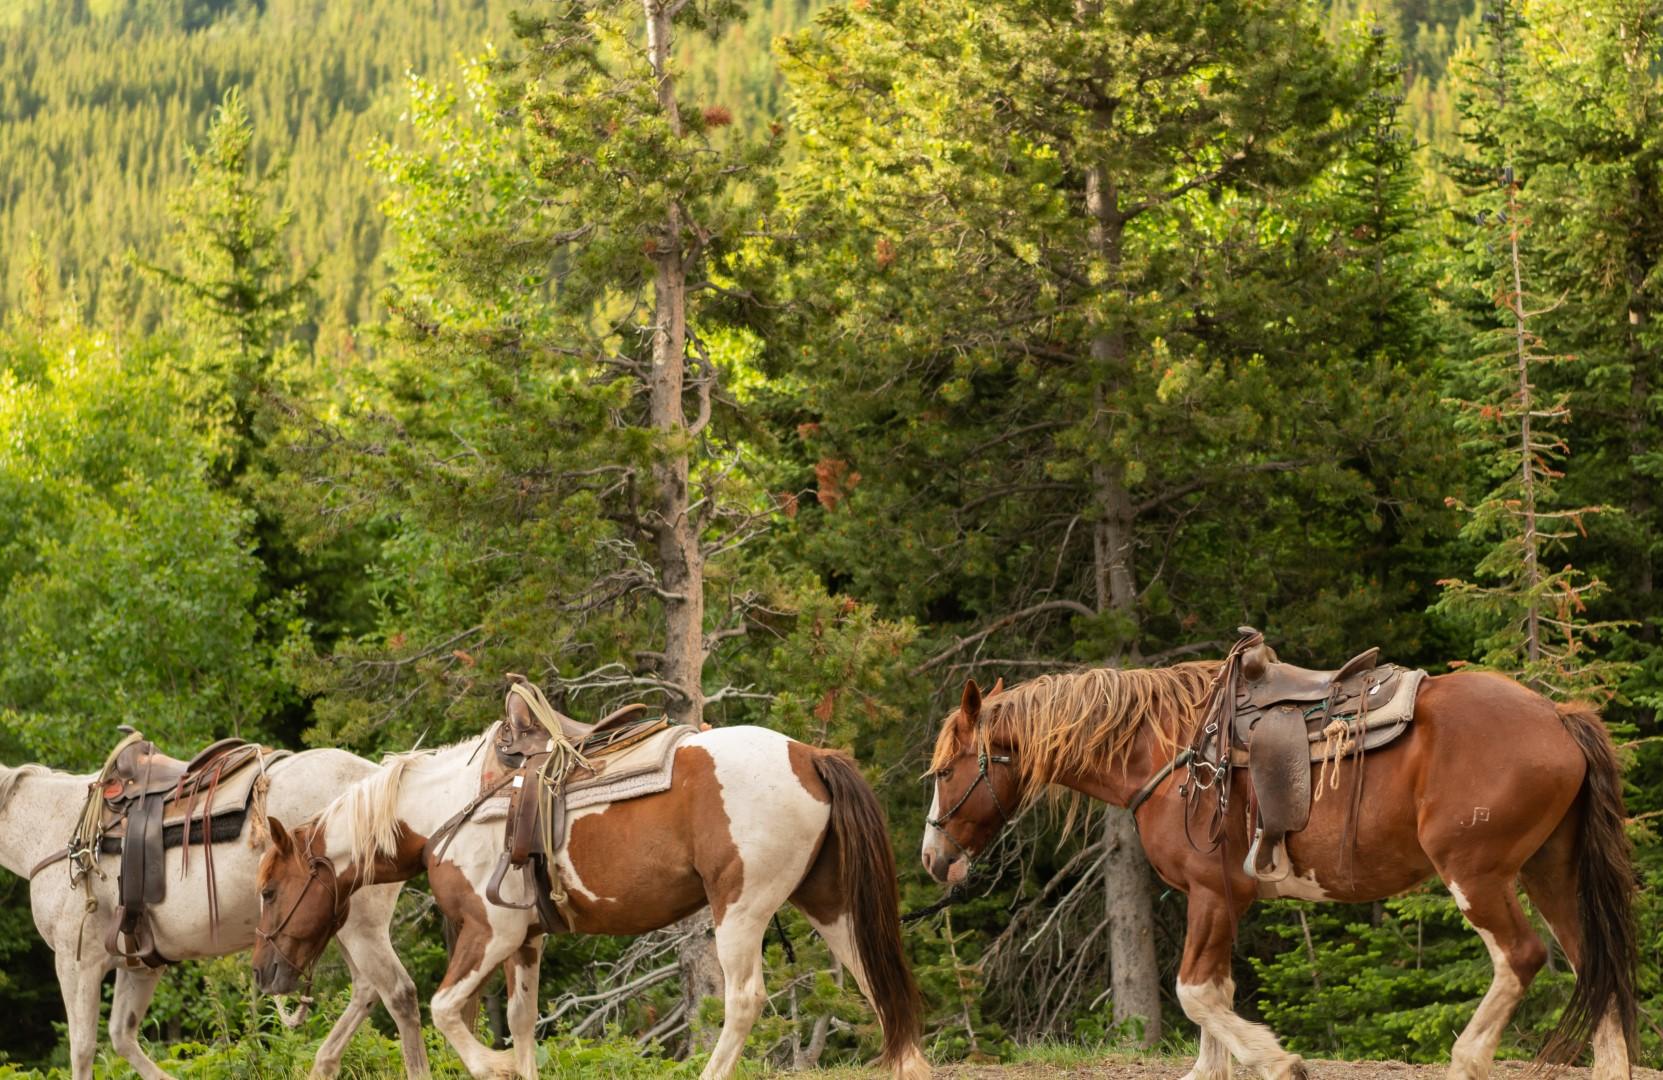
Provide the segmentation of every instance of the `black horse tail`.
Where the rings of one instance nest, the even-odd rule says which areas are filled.
[[[1608,1011],[1615,1011],[1627,1044],[1630,1062],[1635,1060],[1637,1015],[1636,973],[1638,956],[1633,904],[1636,882],[1625,824],[1626,819],[1619,766],[1609,735],[1594,706],[1584,703],[1559,704],[1559,716],[1585,756],[1587,767],[1581,794],[1582,817],[1577,869],[1581,954],[1572,996],[1541,1054],[1544,1061],[1566,1064],[1581,1052]]]

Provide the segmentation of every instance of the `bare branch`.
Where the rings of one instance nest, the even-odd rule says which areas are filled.
[[[1071,600],[1053,600],[1040,603],[1001,617],[975,633],[958,639],[953,645],[913,669],[911,673],[915,675],[922,674],[936,667],[965,649],[978,643],[1000,630],[1014,623],[1033,616],[1055,611],[1068,611],[1089,618],[1095,617],[1098,613],[1083,603]]]

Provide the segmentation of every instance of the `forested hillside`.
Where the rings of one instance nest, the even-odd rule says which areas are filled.
[[[368,0],[0,0],[0,762],[94,769],[126,722],[180,756],[223,734],[376,753],[474,736],[500,714],[505,671],[524,672],[582,720],[637,699],[687,721],[762,725],[855,754],[886,803],[907,907],[940,897],[916,865],[929,745],[964,687],[1095,665],[1156,665],[1223,654],[1244,622],[1263,627],[1284,659],[1326,668],[1367,647],[1437,674],[1476,664],[1599,706],[1620,748],[1642,879],[1640,996],[1652,1016],[1663,997],[1663,879],[1659,563],[1663,546],[1663,7],[1655,0],[1334,1],[696,0],[676,9],[669,81],[649,67],[640,0],[433,4]],[[1037,1038],[1194,1049],[1174,991],[1186,903],[1147,872],[1128,815],[1098,811],[1069,836],[1043,807],[1021,817],[961,902],[907,930],[935,1058],[1000,1057]],[[1303,1053],[1441,1060],[1490,983],[1490,956],[1441,888],[1369,905],[1260,904],[1241,922],[1236,1004]],[[541,987],[548,1054],[573,1072],[628,1074],[698,1049],[707,1013],[678,989],[673,939],[564,938],[549,945]],[[170,968],[142,1033],[154,1052],[204,1076],[301,1068],[346,1000],[346,967],[333,952],[318,969],[318,1009],[296,1033],[253,997],[244,958]],[[766,943],[771,998],[747,1054],[784,1066],[865,1060],[878,1046],[874,1020],[798,914]],[[0,1073],[68,1061],[51,957],[33,930],[22,878],[0,875]],[[446,964],[440,919],[419,887],[408,891],[394,937],[425,998]],[[1557,952],[1502,1040],[1507,1055],[1532,1053],[1566,1001],[1572,976]],[[365,1033],[347,1067],[396,1068],[394,1043]],[[1642,1023],[1645,1063],[1659,1061],[1661,1029]],[[502,1035],[500,983],[480,1023]]]
[[[165,233],[168,197],[188,173],[187,151],[203,137],[214,106],[229,88],[240,87],[257,125],[256,159],[261,170],[282,169],[271,185],[274,198],[295,212],[284,253],[297,266],[316,267],[318,303],[310,315],[326,356],[346,347],[342,336],[379,316],[385,228],[376,206],[386,192],[363,159],[376,137],[400,137],[409,74],[452,73],[459,59],[506,40],[512,4],[479,0],[431,4],[376,0],[343,4],[314,0],[6,0],[0,7],[0,251],[0,310],[15,307],[29,288],[29,251],[36,240],[88,318],[116,327],[156,328],[164,299],[143,283],[132,262],[153,255]],[[780,88],[767,43],[803,24],[814,0],[767,0],[713,42],[685,50],[690,88],[754,125],[781,114]]]

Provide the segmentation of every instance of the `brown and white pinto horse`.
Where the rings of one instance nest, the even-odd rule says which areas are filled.
[[[1243,1020],[1232,1008],[1231,956],[1239,917],[1256,898],[1279,896],[1346,902],[1373,901],[1409,891],[1436,873],[1482,939],[1495,965],[1493,982],[1451,1051],[1450,1080],[1481,1080],[1487,1075],[1504,1028],[1547,954],[1515,894],[1520,880],[1578,973],[1576,988],[1544,1056],[1560,1060],[1578,1054],[1592,1035],[1596,1080],[1627,1077],[1636,1019],[1633,886],[1617,762],[1608,736],[1595,710],[1585,705],[1558,705],[1501,675],[1473,672],[1426,678],[1406,734],[1362,757],[1363,793],[1355,822],[1348,822],[1358,766],[1347,759],[1338,795],[1315,803],[1307,828],[1286,838],[1293,872],[1276,885],[1265,885],[1244,870],[1251,778],[1239,772],[1225,829],[1227,858],[1187,839],[1183,767],[1161,780],[1135,814],[1144,848],[1159,877],[1188,896],[1187,934],[1176,988],[1183,1010],[1201,1029],[1199,1057],[1187,1080],[1226,1080],[1231,1056],[1270,1080],[1303,1078],[1303,1061],[1282,1048],[1269,1028]],[[921,850],[925,866],[940,882],[958,882],[1015,811],[1052,784],[1125,808],[1190,739],[1218,663],[1196,662],[1165,669],[1097,670],[1041,678],[983,697],[973,681],[940,731],[932,761],[937,784]],[[1214,803],[1200,802],[1189,830],[1200,841],[1209,836]]]
[[[581,934],[638,934],[668,926],[707,905],[713,910],[717,955],[725,977],[725,1024],[702,1075],[707,1080],[729,1077],[766,999],[761,963],[763,936],[774,913],[788,900],[800,909],[857,981],[883,1023],[883,1061],[903,1080],[924,1080],[931,1072],[920,1050],[921,1002],[901,945],[895,863],[880,805],[851,758],[754,726],[698,732],[679,745],[669,791],[571,812],[568,840],[557,862]],[[438,906],[459,927],[446,975],[432,1001],[432,1018],[474,1076],[535,1076],[538,971],[543,933],[535,912],[487,903],[486,888],[503,847],[503,819],[463,823],[448,841],[429,846],[426,840],[480,791],[482,758],[491,758],[487,735],[449,748],[391,757],[380,773],[348,791],[313,821],[289,830],[273,819],[274,846],[260,868],[262,912],[253,961],[257,984],[271,993],[292,987],[338,926],[353,893],[369,881],[405,880],[426,870]],[[499,964],[506,972],[512,1052],[493,1052],[469,1028],[470,1002]],[[502,887],[508,902],[530,901],[522,876],[512,874]]]

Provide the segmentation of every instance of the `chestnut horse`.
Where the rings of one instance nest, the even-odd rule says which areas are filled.
[[[730,1076],[763,1005],[762,941],[771,917],[788,900],[797,906],[853,975],[883,1024],[883,1060],[899,1078],[922,1080],[931,1074],[919,1048],[922,1006],[902,948],[894,858],[880,805],[851,758],[758,727],[730,727],[690,735],[676,750],[672,786],[665,792],[574,811],[568,816],[569,838],[556,863],[580,934],[640,934],[667,926],[710,904],[725,987],[725,1023],[702,1076],[707,1080]],[[253,960],[257,984],[271,993],[291,988],[337,928],[353,894],[368,882],[402,881],[426,870],[438,906],[459,928],[446,974],[432,1001],[432,1018],[474,1076],[535,1075],[538,974],[543,933],[535,911],[488,903],[486,890],[504,844],[502,815],[475,815],[438,844],[426,841],[481,791],[482,771],[496,767],[489,743],[495,730],[450,748],[393,756],[378,774],[349,790],[311,822],[289,829],[272,819],[273,847],[260,867],[262,913]],[[506,973],[512,1052],[490,1051],[471,1032],[471,1001],[499,964]],[[531,900],[522,877],[511,874],[502,891],[510,903]],[[525,703],[511,696],[511,712]]]
[[[1548,955],[1515,894],[1520,881],[1577,972],[1576,988],[1544,1056],[1557,1060],[1577,1055],[1592,1034],[1596,1080],[1627,1077],[1636,1019],[1633,886],[1618,769],[1611,742],[1593,707],[1558,705],[1502,675],[1466,671],[1424,679],[1411,722],[1399,740],[1345,763],[1339,793],[1313,805],[1308,827],[1286,838],[1293,872],[1277,884],[1264,884],[1245,870],[1251,778],[1242,770],[1223,831],[1226,855],[1208,848],[1216,805],[1202,800],[1186,830],[1185,768],[1164,775],[1135,813],[1145,852],[1159,877],[1188,896],[1187,931],[1176,991],[1183,1010],[1200,1028],[1200,1050],[1190,1080],[1226,1080],[1232,1056],[1267,1079],[1292,1080],[1306,1075],[1301,1058],[1283,1049],[1271,1031],[1234,1013],[1231,958],[1239,917],[1256,898],[1280,896],[1363,903],[1404,893],[1436,873],[1483,941],[1494,964],[1493,982],[1451,1050],[1450,1080],[1481,1080],[1487,1075],[1505,1026]],[[1013,814],[1051,784],[1126,808],[1190,740],[1219,664],[1196,661],[1164,669],[1088,671],[1044,677],[983,697],[973,680],[941,728],[933,754],[935,794],[921,846],[924,866],[937,880],[955,884]],[[1361,768],[1363,787],[1354,822],[1351,794]]]

